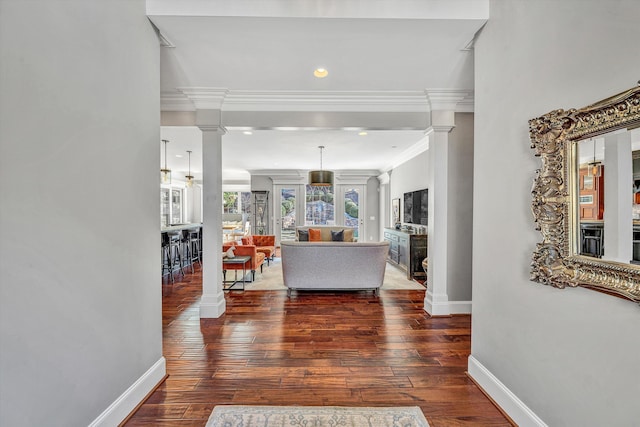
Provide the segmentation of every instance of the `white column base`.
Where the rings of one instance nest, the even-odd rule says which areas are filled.
[[[519,427],[548,427],[545,423],[497,378],[472,355],[468,358],[468,373],[473,379],[493,400]]]
[[[226,302],[224,296],[224,292],[221,292],[216,295],[203,295],[201,299],[200,306],[200,318],[218,318],[224,314],[226,307]]]
[[[427,290],[424,301],[424,310],[432,316],[447,316],[451,314],[450,311],[448,297],[446,294],[433,294],[431,290]]]
[[[151,367],[123,393],[89,425],[89,427],[114,426],[119,425],[136,407],[163,379],[166,375],[166,359],[162,357]]]

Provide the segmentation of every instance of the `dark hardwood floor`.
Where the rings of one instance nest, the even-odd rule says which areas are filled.
[[[470,347],[470,316],[431,318],[423,311],[424,291],[382,291],[379,298],[370,292],[318,293],[296,293],[288,300],[285,291],[233,291],[226,294],[227,312],[219,319],[199,319],[198,305],[201,292],[201,274],[199,270],[174,283],[163,283],[163,344],[169,376],[127,422],[125,426],[204,426],[214,406],[228,404],[283,405],[388,406],[420,406],[432,427],[457,426],[511,426],[509,422],[465,374]]]

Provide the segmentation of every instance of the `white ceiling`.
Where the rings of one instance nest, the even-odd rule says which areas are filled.
[[[366,97],[373,93],[378,100],[388,94],[423,94],[432,89],[451,89],[473,93],[473,51],[468,49],[476,34],[488,18],[488,0],[276,0],[147,0],[147,13],[160,32],[174,47],[161,49],[161,87],[163,99],[181,99],[189,104],[183,88],[220,88],[229,94],[268,94],[275,97],[295,91],[305,94],[355,94]],[[223,139],[223,180],[247,179],[249,170],[314,169],[319,167],[319,145],[324,145],[323,166],[328,169],[368,169],[383,170],[391,166],[412,146],[424,138],[423,130],[369,130],[365,137],[353,129],[274,130],[262,127],[249,136],[242,133],[252,125],[239,128],[230,127]],[[186,170],[186,150],[193,150],[191,171],[201,172],[201,137],[198,128],[162,127],[162,139],[170,139],[168,160],[169,168]],[[329,76],[323,79],[314,78],[313,71],[317,67],[328,68]],[[176,158],[175,154],[185,154],[184,159]],[[426,95],[424,112],[429,108]]]

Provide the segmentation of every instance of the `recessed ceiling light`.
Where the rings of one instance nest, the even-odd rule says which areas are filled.
[[[360,136],[365,136],[369,134],[366,132],[366,131],[362,131],[357,134]]]
[[[318,68],[314,70],[314,76],[318,78],[323,78],[327,76],[329,71],[324,68]]]
[[[182,158],[184,156],[180,154],[178,154],[174,155],[178,158]]]
[[[243,134],[248,135],[252,135],[252,132],[250,131],[244,131]]]

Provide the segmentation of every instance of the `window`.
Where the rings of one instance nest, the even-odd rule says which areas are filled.
[[[251,213],[251,192],[223,192],[223,213]]]
[[[161,188],[160,198],[161,210],[161,227],[166,227],[172,224],[180,224],[184,222],[184,211],[183,207],[184,203],[183,190],[179,188]]]
[[[306,192],[305,221],[306,225],[331,225],[335,224],[334,200],[333,186],[316,186],[306,185]]]

